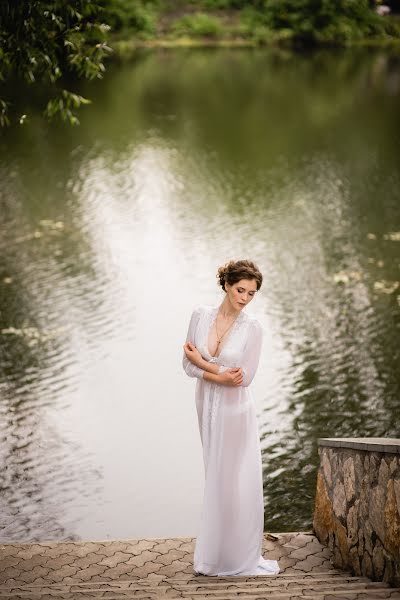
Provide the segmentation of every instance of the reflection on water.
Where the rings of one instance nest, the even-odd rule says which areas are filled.
[[[194,401],[194,384],[181,369],[182,346],[191,310],[196,303],[221,303],[215,276],[217,266],[232,258],[254,258],[265,275],[265,283],[249,309],[259,317],[265,328],[264,351],[254,386],[263,451],[266,528],[280,532],[310,528],[314,498],[318,436],[398,436],[399,391],[400,263],[399,99],[400,95],[399,57],[385,52],[323,52],[304,56],[251,50],[181,50],[144,53],[131,65],[112,67],[106,80],[84,91],[95,99],[92,108],[82,115],[81,128],[71,129],[45,126],[37,119],[2,142],[0,170],[1,217],[0,266],[0,372],[1,540],[92,539],[196,535],[202,499],[203,467]]]

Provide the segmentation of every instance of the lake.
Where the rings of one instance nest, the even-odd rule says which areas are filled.
[[[231,259],[254,259],[265,276],[263,286],[246,310],[258,317],[264,328],[263,352],[253,385],[264,464],[265,531],[297,531],[311,528],[320,437],[400,436],[400,54],[389,50],[348,49],[299,53],[262,49],[209,49],[141,50],[131,62],[110,65],[103,81],[82,85],[80,91],[94,102],[80,111],[81,126],[47,125],[35,115],[26,126],[6,132],[0,142],[0,456],[1,462],[0,541],[59,540],[196,536],[200,517],[204,474],[194,397],[195,381],[182,372],[182,349],[192,309],[198,303],[219,304],[224,299],[216,278],[217,267]]]

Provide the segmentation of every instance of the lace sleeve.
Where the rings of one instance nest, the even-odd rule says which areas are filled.
[[[200,379],[203,379],[204,370],[198,367],[191,362],[186,356],[185,352],[183,352],[182,365],[185,372],[189,377],[196,377]],[[186,343],[190,341],[190,342],[195,343],[195,335],[196,329],[200,318],[201,310],[198,306],[192,313],[190,321],[186,338]]]
[[[243,377],[243,381],[242,385],[245,387],[249,386],[253,379],[256,373],[260,358],[262,345],[263,333],[261,324],[255,319],[251,323],[249,328],[248,337],[245,347],[242,364]]]

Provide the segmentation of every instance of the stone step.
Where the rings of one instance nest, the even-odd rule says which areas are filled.
[[[188,581],[189,578],[192,581],[204,581],[209,582],[213,580],[232,582],[232,580],[237,581],[255,581],[283,580],[293,578],[311,579],[325,577],[330,579],[334,578],[353,577],[350,572],[337,570],[321,571],[317,571],[306,573],[297,569],[296,571],[286,572],[280,573],[276,575],[262,576],[227,576],[215,577],[200,575],[189,576],[185,579],[182,577],[170,577],[166,578],[168,581],[172,582],[183,580]],[[366,577],[360,577],[368,581],[370,580]]]
[[[65,595],[72,594],[77,597],[96,594],[101,595],[110,594],[126,596],[133,592],[145,594],[173,594],[182,597],[197,597],[206,595],[218,598],[227,594],[246,594],[250,596],[259,595],[263,593],[268,594],[284,592],[296,592],[300,590],[315,590],[319,591],[340,590],[355,590],[386,589],[390,586],[378,584],[367,584],[355,582],[344,582],[331,586],[326,583],[318,582],[311,585],[299,582],[283,585],[251,587],[232,584],[228,587],[217,589],[212,587],[202,586],[198,589],[184,588],[177,588],[173,586],[140,586],[136,585],[126,586],[107,585],[99,586],[89,586],[82,588],[75,586],[59,588],[55,587],[51,588],[44,586],[39,590],[14,588],[0,593],[0,598],[8,597],[13,594],[22,597],[44,595],[48,594],[55,595],[61,594]]]
[[[388,584],[376,582],[371,582],[368,578],[358,577],[316,577],[303,577],[286,575],[280,579],[274,578],[272,582],[269,577],[257,577],[257,581],[238,581],[234,578],[226,578],[221,582],[217,578],[203,582],[195,581],[181,581],[162,580],[158,582],[143,580],[126,581],[74,583],[70,584],[64,583],[19,585],[0,587],[0,598],[11,593],[26,594],[49,593],[78,593],[110,591],[116,592],[129,590],[158,591],[173,589],[182,594],[190,594],[197,595],[205,592],[219,594],[223,593],[227,590],[244,590],[251,593],[263,590],[285,589],[289,587],[293,589],[300,587],[304,589],[318,587],[327,587],[331,589],[339,587],[348,586],[375,587],[379,585],[388,588]]]
[[[336,592],[312,592],[311,595],[307,593],[288,592],[268,594],[268,596],[263,595],[257,596],[248,596],[246,593],[239,596],[229,595],[220,597],[219,600],[234,600],[239,597],[242,600],[336,600],[379,600],[382,598],[387,598],[391,600],[400,600],[400,590],[393,589],[389,590],[385,589],[381,590],[353,592],[344,591]],[[196,596],[196,600],[209,600],[211,596]]]
[[[366,578],[348,577],[335,578],[312,576],[294,576],[287,574],[278,581],[278,575],[273,582],[265,582],[271,577],[256,577],[260,582],[237,582],[227,577],[224,582],[194,583],[186,584],[163,580],[158,583],[146,581],[134,581],[94,582],[71,584],[27,585],[18,585],[0,588],[0,598],[14,600],[76,600],[100,599],[117,600],[127,600],[135,598],[142,600],[156,600],[160,598],[178,599],[183,598],[197,600],[233,600],[238,597],[242,600],[284,600],[332,599],[337,598],[341,600],[349,599],[370,600],[382,598],[400,599],[400,589],[391,588],[385,583],[370,581]]]
[[[288,589],[279,588],[254,590],[250,592],[244,588],[226,590],[222,593],[216,594],[212,592],[204,591],[198,594],[188,593],[182,594],[182,598],[189,599],[199,600],[206,597],[210,599],[222,600],[228,598],[240,598],[244,597],[253,600],[263,598],[286,596],[302,596],[323,597],[326,595],[333,595],[337,596],[348,595],[356,595],[363,594],[369,597],[375,597],[378,593],[383,595],[383,597],[389,597],[388,588],[384,587],[372,588],[367,588],[360,586],[345,586],[337,588],[321,587],[304,588],[304,586],[298,586]],[[399,590],[397,590],[396,597],[400,598]],[[389,588],[390,594],[393,591]]]
[[[272,576],[250,576],[220,577],[200,576],[191,574],[171,577],[163,576],[153,578],[121,579],[110,582],[104,581],[98,581],[62,583],[30,583],[26,584],[22,582],[14,585],[0,585],[0,593],[15,588],[19,590],[33,590],[43,588],[50,589],[55,588],[59,590],[70,589],[83,589],[96,586],[100,589],[102,586],[127,587],[134,585],[152,586],[169,585],[199,586],[204,584],[208,586],[218,586],[247,583],[250,586],[258,586],[275,582],[288,582],[301,580],[305,582],[324,581],[330,582],[340,580],[348,579],[367,582],[371,581],[366,577],[355,577],[345,571],[330,570],[325,571],[305,573],[297,572],[287,572]]]
[[[218,596],[218,600],[235,600],[239,598],[243,600],[335,600],[377,600],[381,598],[389,598],[392,600],[396,600],[400,599],[400,591],[390,588],[378,589],[372,590],[331,590],[325,591],[305,590],[274,592],[270,593],[264,591],[259,594],[248,594],[242,591],[238,594],[234,593],[228,593],[222,596]],[[80,600],[131,600],[135,599],[146,600],[159,600],[162,598],[173,600],[177,600],[182,598],[182,596],[174,594],[173,591],[160,593],[159,591],[152,593],[133,590],[125,590],[125,593],[120,592],[115,594],[111,592],[88,591],[81,594],[71,593],[57,593],[43,594],[39,592],[28,596],[24,595],[11,595],[5,597],[11,600],[50,600],[75,600],[76,597]],[[209,600],[214,596],[206,595],[200,596],[194,596],[195,600]],[[184,598],[191,598],[191,596],[184,596]]]
[[[234,581],[226,582],[195,583],[191,582],[178,584],[173,584],[174,589],[184,590],[191,589],[200,589],[204,587],[208,589],[223,589],[234,584],[237,587],[246,587],[247,589],[265,587],[284,587],[296,585],[310,586],[321,585],[333,586],[349,584],[366,585],[370,583],[374,585],[379,582],[371,582],[368,578],[358,577],[318,578],[318,577],[305,579],[297,576],[297,577],[271,581],[253,582],[255,581],[241,582]],[[387,583],[379,583],[384,587],[388,587]]]
[[[306,585],[300,582],[289,586],[264,586],[256,588],[248,588],[247,586],[233,587],[217,590],[203,587],[197,590],[183,590],[175,590],[181,592],[183,597],[191,597],[196,598],[206,594],[211,597],[216,598],[220,598],[228,593],[254,595],[258,595],[262,593],[268,594],[284,592],[288,591],[293,592],[313,590],[320,591],[360,590],[374,589],[387,589],[388,586],[368,586],[364,584],[348,582],[331,586],[327,583],[321,584]]]

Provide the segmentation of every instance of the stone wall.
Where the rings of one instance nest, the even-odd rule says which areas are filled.
[[[315,533],[321,543],[329,546],[333,553],[334,565],[339,568],[349,569],[354,575],[365,575],[376,581],[385,581],[400,587],[400,440],[388,438],[321,438],[319,442],[320,465],[317,477],[317,487],[313,525]]]

